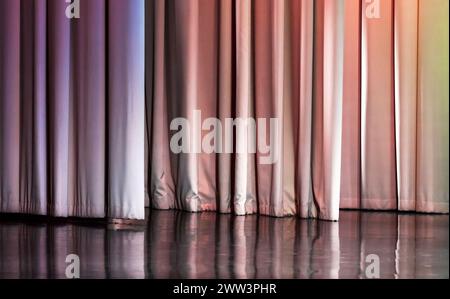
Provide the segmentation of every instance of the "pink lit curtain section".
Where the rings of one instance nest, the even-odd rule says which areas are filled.
[[[256,213],[274,216],[296,215],[337,221],[340,208],[411,211],[448,213],[449,188],[448,149],[449,136],[448,123],[448,0],[379,0],[379,7],[370,7],[371,2],[356,0],[260,0],[256,1],[208,0],[172,1],[155,0],[147,8],[147,114],[148,192],[151,206],[160,209],[181,209],[191,211],[216,211],[240,215]],[[222,120],[228,117],[280,118],[281,122],[276,142],[281,148],[280,160],[271,166],[257,163],[258,154],[173,154],[169,147],[171,133],[168,125],[173,118],[182,116],[192,121],[192,110],[201,110],[202,118],[216,117]]]
[[[372,19],[362,18],[361,53],[361,95],[360,99],[361,139],[361,180],[360,201],[342,201],[343,207],[374,209],[397,209],[405,211],[436,212],[448,212],[449,186],[448,150],[449,146],[448,113],[449,104],[448,81],[448,1],[400,0],[402,1],[381,1],[380,19]]]
[[[144,56],[145,52],[144,35],[144,0],[80,0],[80,19],[67,19],[65,12],[68,5],[64,0],[0,0],[0,212],[52,215],[61,217],[74,216],[81,217],[144,218],[144,165],[145,107]]]
[[[339,205],[341,131],[342,117],[342,75],[343,63],[344,1],[265,1],[208,1],[167,1],[157,0],[151,2],[149,14],[155,19],[148,33],[154,42],[147,55],[153,63],[149,72],[153,79],[147,89],[148,107],[147,119],[151,129],[149,148],[150,175],[148,188],[152,207],[163,209],[177,208],[192,211],[205,211],[210,210],[241,215],[256,213],[275,216],[300,215],[304,217],[320,217],[326,219],[338,219]],[[277,118],[281,120],[274,142],[280,145],[280,160],[274,164],[264,165],[257,163],[257,154],[172,154],[170,148],[169,122],[174,118],[181,116],[192,120],[192,110],[201,110],[202,118]],[[251,137],[245,132],[237,133],[237,138],[247,146]],[[314,54],[315,40],[317,49]]]
[[[338,221],[340,208],[448,213],[449,180],[448,0],[384,0],[368,2],[356,0],[80,0],[80,19],[69,19],[64,15],[68,4],[63,0],[0,0],[0,212],[69,216],[143,219],[145,205],[160,209],[282,216],[294,215]],[[193,121],[193,110],[200,110],[202,118],[278,118],[280,122],[274,142],[280,147],[279,161],[271,165],[259,164],[260,154],[218,154],[196,153],[174,154],[169,147],[171,137],[170,122],[178,116]],[[236,132],[234,140],[248,147],[251,136],[244,130]],[[368,18],[368,12],[378,14],[380,18]],[[379,2],[379,9],[368,7]]]

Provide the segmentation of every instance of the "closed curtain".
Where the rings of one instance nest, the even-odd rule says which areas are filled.
[[[140,219],[144,217],[144,180],[145,104],[144,58],[145,54],[144,31],[144,0],[92,0],[80,2],[80,18],[68,19],[65,13],[69,4],[62,0],[0,0],[0,212],[100,218],[133,218]]]
[[[80,0],[80,19],[67,19],[64,12],[68,4],[62,0],[0,0],[0,211],[82,217],[143,218],[145,202],[153,208],[244,214],[313,217],[338,221],[340,208],[413,211],[448,213],[449,185],[448,0],[146,0]],[[278,158],[273,164],[261,164],[262,153],[241,152],[215,153],[202,152],[175,153],[170,145],[175,132],[171,126],[172,120],[181,117],[194,124],[199,117],[201,121],[213,118],[223,122],[230,118],[279,119],[270,142],[277,148]],[[244,150],[252,147],[251,141],[260,135],[236,127],[231,136]],[[200,140],[210,136],[207,127],[192,134]]]
[[[150,22],[146,36],[151,42],[147,49],[147,87],[148,161],[149,167],[148,190],[152,208],[172,208],[194,211],[211,210],[239,215],[256,213],[274,216],[295,215],[337,220],[340,208],[434,212],[448,212],[449,187],[448,150],[448,1],[392,0],[369,1],[351,0],[258,0],[222,1],[200,0],[181,1],[153,0],[146,13]],[[226,153],[210,154],[202,152],[174,154],[169,145],[174,132],[170,127],[171,119],[183,117],[195,123],[195,110],[201,111],[202,120],[213,117],[219,119],[244,117],[263,118],[277,118],[281,121],[274,142],[279,146],[280,158],[273,164],[263,165],[258,162],[259,154]],[[256,137],[236,132],[235,140],[244,135],[247,141]],[[205,128],[201,132],[203,139],[210,132]]]

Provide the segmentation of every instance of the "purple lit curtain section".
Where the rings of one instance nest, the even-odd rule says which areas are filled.
[[[380,0],[379,18],[369,18],[370,2],[355,0],[212,1],[208,0],[173,1],[154,0],[147,6],[147,38],[152,46],[147,48],[147,88],[147,107],[148,191],[151,207],[163,209],[175,208],[191,211],[212,210],[240,215],[256,213],[275,216],[296,215],[334,220],[338,219],[339,208],[433,212],[448,213],[448,84],[448,10],[448,2],[441,0]],[[258,164],[259,154],[172,154],[169,145],[171,135],[169,127],[171,119],[181,116],[193,121],[192,110],[201,110],[202,119],[213,117],[223,120],[228,117],[280,118],[281,122],[275,143],[280,145],[280,161],[270,165]],[[249,137],[245,131],[235,137],[245,143]]]
[[[144,166],[141,161],[144,156],[145,102],[144,85],[144,0],[138,0],[98,0],[80,1],[80,19],[67,19],[65,12],[68,5],[64,0],[0,0],[0,212],[26,213],[59,216],[130,218],[144,219]]]
[[[145,0],[139,0],[126,1],[120,0],[108,0],[107,4],[108,10],[108,65],[107,69],[108,87],[107,91],[108,123],[109,128],[108,135],[108,182],[109,216],[115,218],[123,218],[144,219],[145,193],[145,174],[144,155],[145,133],[145,52]]]

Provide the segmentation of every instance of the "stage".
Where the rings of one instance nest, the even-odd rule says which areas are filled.
[[[192,213],[177,211],[147,210],[146,223],[117,225],[102,221],[61,221],[51,218],[35,218],[0,215],[0,278],[66,278],[67,256],[72,253],[79,257],[81,278],[254,278],[258,279],[275,278],[368,278],[367,270],[374,262],[373,257],[379,257],[379,278],[449,278],[449,254],[448,215],[358,211],[340,210],[340,222],[301,219],[296,217],[236,216],[212,213]]]

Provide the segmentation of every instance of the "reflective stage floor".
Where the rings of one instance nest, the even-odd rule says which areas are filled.
[[[77,254],[80,259],[80,278],[366,278],[367,256],[374,253],[379,257],[381,278],[449,278],[449,215],[400,214],[388,212],[341,211],[341,218],[339,222],[251,216],[241,217],[211,213],[190,213],[174,211],[151,211],[147,225],[140,227],[125,227],[120,229],[104,224],[82,224],[33,221],[6,220],[0,216],[0,278],[65,278],[66,258],[67,254]]]

